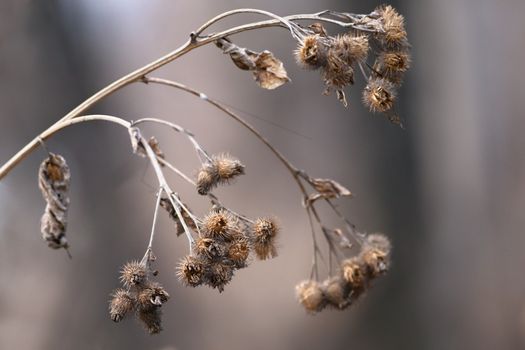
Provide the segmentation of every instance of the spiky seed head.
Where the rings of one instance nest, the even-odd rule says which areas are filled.
[[[234,267],[238,268],[242,268],[246,266],[246,264],[250,251],[248,241],[244,239],[240,239],[232,242],[229,247],[227,254],[228,259],[233,262]]]
[[[338,56],[345,62],[349,65],[352,65],[357,62],[361,62],[365,60],[368,54],[369,48],[368,35],[355,35],[348,33],[346,34],[337,36],[333,39],[332,50],[332,54]]]
[[[273,258],[277,256],[277,250],[275,246],[275,239],[279,231],[279,226],[273,218],[260,218],[255,221],[253,228],[253,247],[255,252],[257,256],[260,260],[264,260],[269,258]]]
[[[132,261],[125,264],[122,269],[120,279],[125,286],[129,288],[129,287],[141,284],[147,279],[147,268],[145,264],[138,261]]]
[[[379,63],[382,70],[387,76],[396,74],[397,73],[403,73],[407,71],[410,67],[410,62],[411,62],[409,53],[405,50],[399,50],[395,51],[385,51],[381,52],[378,58]]]
[[[220,183],[229,183],[231,180],[240,175],[243,175],[245,167],[239,160],[234,158],[228,154],[221,154],[212,156],[212,165],[216,168]]]
[[[384,252],[376,248],[372,247],[368,245],[364,245],[361,252],[359,256],[365,267],[366,271],[370,278],[375,278],[387,272],[389,266],[389,262],[388,255]]]
[[[153,306],[147,307],[140,307],[137,313],[138,318],[143,324],[145,328],[149,334],[158,334],[162,330],[161,309],[157,307]]]
[[[211,238],[215,238],[219,237],[227,239],[231,239],[232,234],[237,225],[237,221],[233,215],[227,211],[222,209],[217,211],[213,211],[206,216],[203,221],[203,232],[205,236]]]
[[[405,28],[404,21],[404,17],[397,12],[392,6],[388,5],[386,6],[382,6],[376,9],[376,11],[380,16],[380,21],[383,27],[384,34],[379,38],[383,43],[388,46],[393,46],[406,45],[407,35]]]
[[[225,250],[224,242],[215,239],[203,237],[199,237],[196,242],[196,248],[199,256],[203,258],[210,259],[216,259],[224,256]]]
[[[142,288],[140,290],[137,297],[137,300],[141,308],[145,308],[150,306],[154,306],[159,307],[168,300],[170,296],[160,284],[156,282],[149,282]]]
[[[194,256],[188,255],[181,260],[177,267],[177,271],[176,272],[179,279],[186,285],[193,287],[200,285],[203,281],[204,271],[204,267],[202,261]]]
[[[342,89],[345,87],[354,83],[354,70],[351,64],[349,64],[341,57],[339,51],[332,46],[328,49],[326,65],[323,67],[322,76],[324,81],[328,88],[333,87],[337,89]]]
[[[196,185],[198,193],[201,195],[206,195],[218,184],[219,180],[217,169],[210,164],[205,164],[199,171],[197,177],[197,181]]]
[[[380,112],[385,112],[391,110],[394,104],[396,96],[396,92],[393,84],[389,81],[385,79],[379,78],[371,78],[363,91],[363,103],[373,112],[379,111]]]
[[[351,290],[348,284],[340,277],[333,277],[324,281],[322,285],[322,289],[325,296],[330,305],[342,310],[349,306],[351,303],[350,294]]]
[[[343,260],[341,264],[341,270],[342,278],[346,281],[353,291],[357,292],[361,291],[365,289],[366,283],[365,269],[361,261],[356,257],[354,257],[349,259]]]
[[[318,69],[326,64],[326,48],[321,39],[321,35],[317,34],[312,35],[308,35],[300,42],[298,47],[295,52],[296,62],[302,67],[306,69]]]
[[[327,305],[327,301],[323,293],[322,289],[320,285],[317,281],[310,280],[306,280],[299,283],[296,287],[296,295],[299,302],[300,302],[307,312],[311,313],[315,313],[320,311]]]
[[[112,295],[112,298],[110,302],[109,309],[111,320],[115,322],[119,322],[128,314],[134,310],[135,306],[135,301],[129,292],[123,289],[116,289]]]
[[[223,292],[225,285],[229,283],[233,276],[233,268],[227,264],[219,263],[215,263],[211,265],[207,271],[207,277],[206,281],[208,285],[219,290],[219,292]]]

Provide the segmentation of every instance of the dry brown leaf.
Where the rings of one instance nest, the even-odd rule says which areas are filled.
[[[226,54],[228,54],[236,66],[243,70],[248,70],[253,72],[254,78],[260,87],[267,89],[274,89],[282,85],[290,80],[284,67],[282,62],[273,56],[271,52],[266,50],[260,53],[244,48],[238,46],[234,44],[226,38],[223,38],[216,41],[216,45]]]
[[[269,89],[274,89],[282,85],[290,80],[284,67],[282,62],[273,56],[273,54],[269,51],[266,50],[260,53],[259,53],[255,61],[256,66],[256,70],[253,74],[257,82],[262,88]]]
[[[352,196],[352,193],[348,189],[337,182],[333,180],[329,179],[312,179],[310,182],[314,188],[318,191],[321,196],[327,199],[336,198],[344,196]]]

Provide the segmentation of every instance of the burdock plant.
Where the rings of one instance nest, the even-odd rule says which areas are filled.
[[[171,121],[154,118],[145,118],[132,121],[120,117],[107,115],[85,115],[86,111],[111,94],[132,84],[156,84],[184,91],[215,107],[247,129],[267,147],[287,169],[299,189],[310,226],[312,245],[312,263],[310,275],[296,286],[297,300],[311,314],[327,308],[346,309],[370,287],[371,282],[388,271],[391,246],[386,236],[377,233],[368,235],[359,231],[336,206],[335,201],[343,197],[349,198],[353,195],[347,188],[334,180],[317,178],[298,168],[252,126],[224,104],[195,89],[180,83],[151,75],[159,68],[204,45],[213,44],[241,70],[249,71],[260,88],[272,90],[291,81],[283,64],[270,50],[256,51],[236,45],[232,38],[238,33],[270,27],[283,27],[298,44],[294,54],[298,64],[305,69],[319,71],[324,87],[324,94],[333,94],[347,107],[345,90],[361,77],[366,84],[362,92],[362,102],[373,112],[380,112],[393,123],[402,125],[395,110],[397,91],[410,64],[410,48],[402,16],[390,6],[382,6],[367,14],[327,11],[311,14],[299,14],[282,17],[266,11],[251,9],[236,9],[214,17],[190,34],[189,40],[177,49],[113,82],[90,97],[32,140],[0,168],[0,179],[40,145],[48,154],[38,169],[38,183],[46,203],[41,222],[41,235],[50,248],[69,250],[70,244],[66,238],[70,188],[72,175],[64,157],[48,151],[44,141],[70,125],[94,121],[106,121],[123,127],[129,134],[132,152],[146,159],[153,168],[159,185],[154,200],[153,221],[145,254],[140,260],[133,260],[125,264],[120,272],[121,287],[112,292],[109,307],[110,318],[116,323],[133,314],[151,334],[161,332],[161,307],[169,298],[169,294],[154,279],[158,272],[153,267],[156,258],[153,252],[156,221],[161,207],[173,221],[176,235],[186,235],[188,251],[176,268],[176,275],[185,286],[194,287],[205,285],[221,292],[232,279],[236,271],[247,267],[252,259],[267,260],[278,255],[276,243],[282,233],[278,219],[274,217],[249,218],[224,205],[213,191],[216,187],[233,184],[236,178],[245,174],[245,167],[241,161],[227,153],[210,154],[196,135]],[[195,178],[184,173],[166,158],[156,137],[145,137],[140,127],[148,122],[170,129],[186,138],[195,150],[199,163]],[[208,197],[210,208],[207,213],[199,214],[192,211],[165,178],[164,171],[172,171],[196,189],[194,194]],[[265,15],[271,19],[249,23],[218,32],[207,32],[211,26],[227,17],[246,13]],[[329,227],[317,208],[322,202],[340,219],[341,227]],[[324,27],[325,22],[340,27],[339,33],[329,33]],[[319,270],[319,260],[327,266],[322,275]],[[319,237],[327,242],[325,250],[318,242]]]

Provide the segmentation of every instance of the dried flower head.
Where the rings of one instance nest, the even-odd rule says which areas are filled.
[[[405,50],[398,50],[394,51],[384,51],[380,53],[378,57],[378,61],[381,72],[387,76],[391,76],[399,73],[403,73],[407,71],[410,67],[410,62],[411,62],[409,53]]]
[[[233,232],[231,231],[236,231],[236,227],[238,223],[235,217],[231,213],[223,209],[218,210],[210,212],[203,220],[203,234],[207,237],[219,237],[227,239],[231,239]]]
[[[135,306],[135,301],[132,296],[128,291],[122,289],[118,289],[112,294],[112,298],[109,307],[111,320],[115,322],[119,322],[128,314],[134,310]]]
[[[345,87],[354,83],[354,70],[351,64],[347,63],[345,59],[340,56],[340,52],[332,47],[328,50],[327,58],[327,62],[325,66],[322,73],[324,81],[328,89],[332,87],[338,89],[342,89]]]
[[[216,239],[203,237],[199,237],[196,241],[196,249],[199,256],[203,258],[210,259],[217,259],[225,255],[225,246],[224,242]]]
[[[406,43],[407,35],[404,24],[404,17],[397,12],[392,6],[388,5],[386,6],[382,6],[376,9],[376,12],[379,14],[381,23],[383,28],[384,35],[379,38],[385,45],[390,46],[403,45]]]
[[[371,78],[363,91],[363,102],[370,110],[374,112],[378,111],[381,112],[385,112],[391,110],[394,104],[396,96],[396,92],[393,85],[390,81],[384,79],[378,78]]]
[[[320,34],[315,34],[313,35],[308,35],[300,42],[298,47],[295,52],[296,62],[302,67],[308,69],[318,69],[326,64],[326,46],[323,42]]]
[[[273,258],[277,256],[277,250],[275,246],[275,238],[279,231],[279,227],[275,220],[271,218],[260,218],[255,221],[253,228],[253,247],[255,252],[257,256],[260,260],[264,260],[269,258]]]
[[[366,269],[368,275],[372,278],[377,277],[387,272],[389,265],[389,258],[387,254],[381,250],[367,245],[364,245],[361,252],[359,256],[363,263]]]
[[[152,306],[145,308],[140,307],[137,313],[138,318],[143,324],[145,328],[149,334],[155,334],[159,333],[162,329],[161,311],[159,307]]]
[[[138,285],[144,282],[147,278],[147,269],[146,264],[138,261],[132,261],[125,264],[121,270],[121,274],[120,279],[123,284],[128,288],[132,286]]]
[[[341,264],[341,273],[343,278],[349,285],[354,292],[358,292],[364,290],[366,286],[366,279],[364,266],[361,262],[357,257],[354,257],[349,259],[343,260]]]
[[[165,290],[159,283],[153,282],[148,282],[144,287],[140,289],[138,293],[137,300],[141,308],[146,308],[152,306],[160,307],[164,303],[169,299],[169,294]]]
[[[250,249],[248,241],[245,239],[239,239],[231,243],[228,249],[227,258],[233,263],[234,267],[239,269],[245,267],[249,255]]]
[[[207,271],[207,277],[206,281],[208,285],[219,290],[219,292],[223,292],[225,285],[229,283],[233,276],[233,268],[226,264],[220,263],[216,263],[211,265]]]
[[[204,195],[208,194],[213,188],[219,184],[227,184],[240,175],[244,174],[244,165],[238,160],[227,154],[221,154],[217,155],[213,155],[210,162],[204,164],[199,171],[197,177],[197,189],[199,194]]]
[[[193,256],[189,255],[182,259],[178,266],[176,272],[179,279],[186,285],[193,287],[200,285],[203,281],[204,273],[204,266],[201,260]]]
[[[344,309],[351,304],[350,294],[351,290],[348,284],[344,280],[339,277],[333,277],[328,279],[323,282],[322,287],[323,293],[325,297],[329,304],[339,309]]]
[[[310,280],[306,280],[299,283],[296,287],[296,293],[298,301],[302,304],[306,311],[310,313],[315,313],[320,311],[327,305],[327,301],[324,295],[321,287],[317,281]]]
[[[337,36],[333,39],[332,50],[333,54],[339,57],[344,61],[350,65],[351,65],[357,62],[361,62],[365,60],[368,54],[369,48],[368,35],[356,35],[348,33],[346,34]]]

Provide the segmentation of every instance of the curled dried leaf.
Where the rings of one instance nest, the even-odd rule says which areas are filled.
[[[43,215],[41,219],[41,231],[43,238],[48,244],[48,246],[54,249],[64,248],[68,249],[68,243],[65,236],[67,224],[67,212],[69,204],[70,170],[64,158],[60,155],[49,153],[49,156],[40,164],[38,175],[39,187],[44,198],[47,204]]]
[[[310,179],[309,181],[312,186],[318,191],[318,195],[313,195],[309,198],[314,200],[320,197],[327,199],[338,198],[344,196],[352,196],[352,193],[348,189],[337,182],[333,180],[329,179],[322,179],[316,178],[318,179]]]
[[[274,89],[282,85],[290,80],[284,67],[282,62],[273,56],[273,54],[269,51],[265,50],[258,55],[256,61],[256,70],[253,74],[257,82],[262,88],[269,89]]]
[[[222,38],[216,41],[216,46],[220,48],[224,53],[229,55],[232,60],[237,67],[243,70],[248,70],[253,72],[254,78],[260,87],[267,89],[274,89],[282,85],[290,80],[284,67],[282,62],[276,58],[274,56],[270,51],[257,52],[244,48],[238,46],[226,38]]]

